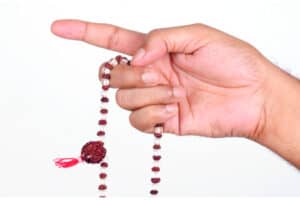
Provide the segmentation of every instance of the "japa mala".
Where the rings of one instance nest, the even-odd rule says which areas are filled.
[[[107,177],[106,169],[108,168],[108,164],[105,158],[107,151],[105,147],[104,140],[107,132],[105,128],[107,124],[107,119],[106,117],[108,113],[107,105],[109,102],[109,97],[107,96],[107,92],[110,87],[111,70],[119,64],[123,64],[130,65],[130,61],[125,57],[119,55],[102,64],[101,67],[101,74],[102,92],[100,102],[101,100],[101,106],[100,113],[101,117],[97,124],[101,127],[100,128],[96,135],[100,137],[98,141],[92,141],[88,142],[82,147],[80,157],[78,158],[59,158],[53,159],[57,167],[64,168],[68,168],[74,166],[79,163],[85,162],[91,164],[98,164],[101,170],[99,174],[100,183],[98,189],[100,193],[99,197],[102,198],[106,197],[107,186],[105,181]],[[160,151],[161,147],[160,142],[163,132],[163,124],[157,124],[154,128],[153,132],[154,138],[153,150],[153,154],[152,158],[154,163],[151,169],[153,175],[150,180],[151,182],[151,188],[149,194],[152,196],[156,196],[159,192],[157,187],[161,180],[159,174],[160,168],[158,164],[161,159]]]

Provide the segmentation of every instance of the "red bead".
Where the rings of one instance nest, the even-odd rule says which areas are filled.
[[[102,78],[105,79],[110,79],[111,77],[111,75],[109,74],[102,74]]]
[[[158,167],[152,167],[151,171],[152,170],[154,172],[159,172],[160,170],[160,168]]]
[[[104,184],[100,184],[102,185],[99,185],[98,189],[101,190],[106,190],[107,188],[108,187]]]
[[[102,89],[105,91],[109,90],[109,85],[104,85],[103,84]]]
[[[157,195],[158,194],[158,190],[151,190],[150,193],[152,195]]]
[[[107,176],[107,174],[105,173],[100,173],[99,176],[100,179],[105,179]]]
[[[154,184],[156,184],[160,182],[160,178],[151,178],[151,182]]]
[[[154,136],[157,138],[161,138],[162,136],[162,134],[158,133],[154,133]]]
[[[97,134],[97,136],[104,136],[105,135],[105,131],[98,131]]]
[[[104,67],[110,70],[114,69],[113,68],[113,66],[107,62],[105,64],[104,62]]]
[[[100,111],[101,114],[107,114],[108,113],[108,109],[102,108]]]
[[[160,155],[154,155],[153,158],[153,160],[158,161],[162,158],[161,157]]]
[[[104,159],[106,154],[106,150],[104,147],[104,143],[101,141],[91,141],[87,143],[82,147],[80,158],[87,163],[99,163]]]
[[[114,58],[116,59],[118,63],[120,63],[122,59],[122,56],[119,55]]]
[[[105,103],[109,102],[109,98],[107,97],[102,97],[101,100],[101,102]]]
[[[108,163],[107,162],[103,162],[99,165],[103,168],[107,168],[108,167]]]
[[[154,144],[153,147],[153,149],[157,150],[162,148],[161,147],[159,144]]]
[[[107,123],[108,122],[104,119],[102,119],[98,121],[98,124],[101,125],[106,125]]]

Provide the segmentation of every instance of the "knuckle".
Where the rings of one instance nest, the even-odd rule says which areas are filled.
[[[148,33],[148,37],[151,38],[159,36],[162,34],[162,29],[161,28],[157,28],[152,30]]]
[[[194,23],[189,26],[193,27],[194,26],[199,28],[204,26],[202,25],[204,24],[197,22],[199,23]]]
[[[87,36],[90,29],[91,24],[89,23],[85,23],[85,24],[82,36],[81,37],[82,42],[83,41],[87,41]]]
[[[107,45],[106,45],[108,49],[112,49],[116,47],[117,45],[118,47],[119,42],[120,28],[118,27],[112,27],[111,33],[107,41]]]
[[[197,22],[199,23],[194,23],[186,26],[187,29],[196,29],[197,30],[198,29],[200,31],[205,31],[206,29],[206,31],[210,29],[212,29],[206,25],[202,23]]]

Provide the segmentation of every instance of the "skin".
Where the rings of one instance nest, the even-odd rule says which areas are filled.
[[[63,38],[83,41],[87,43],[133,56],[131,66],[121,65],[112,70],[111,86],[117,88],[116,98],[119,105],[123,108],[131,111],[130,120],[132,126],[144,132],[152,132],[155,124],[163,122],[165,132],[181,135],[195,135],[211,137],[224,137],[231,136],[244,137],[255,141],[269,148],[300,169],[300,131],[300,104],[300,84],[298,80],[276,67],[256,49],[248,43],[223,32],[203,24],[195,24],[170,28],[156,29],[146,34],[133,31],[107,24],[99,24],[75,20],[60,20],[54,22],[51,27],[53,33]]]

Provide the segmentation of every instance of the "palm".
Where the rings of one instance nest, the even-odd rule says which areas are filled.
[[[164,84],[168,84],[172,86],[179,85],[186,89],[187,95],[185,99],[179,103],[179,111],[177,115],[169,119],[165,124],[166,130],[172,132],[179,134],[200,134],[204,136],[217,137],[230,136],[247,136],[254,134],[259,122],[261,116],[263,104],[261,85],[264,78],[259,76],[261,68],[254,62],[253,53],[257,57],[261,55],[245,43],[241,43],[245,48],[231,46],[227,43],[218,42],[211,43],[191,55],[175,54],[168,54],[154,64],[154,66],[165,77]]]

